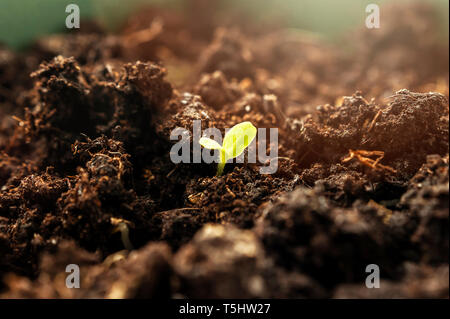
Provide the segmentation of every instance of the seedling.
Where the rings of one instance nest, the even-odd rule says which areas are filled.
[[[121,233],[121,239],[124,246],[127,250],[133,250],[133,246],[129,238],[129,229],[128,225],[131,225],[132,223],[128,221],[118,218],[111,217],[110,222],[111,220],[111,224],[115,226],[112,232],[114,233],[119,232]]]
[[[228,160],[233,159],[243,153],[245,149],[249,146],[255,137],[256,137],[257,131],[256,127],[251,123],[247,121],[248,122],[243,122],[232,127],[225,135],[222,146],[218,143],[212,139],[204,137],[200,138],[199,142],[204,148],[215,150],[219,150],[219,161],[217,169],[217,176],[222,175],[225,165]]]

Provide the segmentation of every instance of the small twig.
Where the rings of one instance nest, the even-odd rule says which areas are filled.
[[[229,189],[228,185],[226,185],[226,189],[229,194],[234,198],[236,198],[236,195]]]
[[[384,156],[384,152],[382,151],[377,151],[353,150],[349,150],[349,156],[343,159],[342,162],[347,162],[355,158],[361,163],[371,168],[376,170],[380,168],[389,171],[396,174],[396,170],[388,166],[383,165],[379,163]],[[375,160],[374,160],[368,157],[369,156],[377,156],[379,157]]]
[[[176,170],[178,166],[175,166],[166,176],[166,178],[170,177],[175,171]]]

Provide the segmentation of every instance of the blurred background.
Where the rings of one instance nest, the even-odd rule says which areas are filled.
[[[94,19],[112,31],[120,27],[129,15],[145,5],[154,5],[164,7],[170,7],[176,10],[183,10],[186,4],[186,0],[66,0],[0,0],[0,42],[13,48],[20,49],[26,47],[36,38],[43,35],[64,31],[66,18],[65,7],[69,4],[74,3],[79,5],[82,19]],[[318,33],[331,40],[337,39],[340,34],[357,25],[363,24],[366,16],[365,7],[370,3],[382,4],[389,2],[408,2],[408,0],[318,0],[219,0],[219,7],[230,9],[253,17],[256,21],[279,17],[283,19],[287,26],[298,28]],[[448,42],[449,14],[449,0],[422,0],[432,4],[438,13],[442,32],[441,37]],[[381,11],[381,23],[383,23],[383,15]]]

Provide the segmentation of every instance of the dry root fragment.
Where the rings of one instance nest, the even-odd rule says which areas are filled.
[[[383,165],[379,163],[384,157],[384,151],[377,151],[355,150],[349,150],[349,156],[343,159],[342,162],[348,162],[354,158],[358,159],[360,163],[376,170],[384,170],[388,171],[392,173],[396,173],[396,170],[389,166]],[[375,160],[368,157],[370,156],[378,156]]]
[[[370,132],[375,124],[376,122],[376,121],[382,112],[381,111],[380,109],[376,114],[371,122],[371,123],[368,128],[367,132]]]
[[[155,18],[149,27],[138,31],[133,32],[122,37],[123,40],[126,47],[136,47],[141,44],[150,42],[162,33],[164,26],[164,22],[159,18]]]

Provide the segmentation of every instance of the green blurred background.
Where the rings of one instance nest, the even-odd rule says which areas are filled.
[[[120,25],[128,15],[143,5],[150,4],[161,6],[169,6],[181,11],[186,3],[186,0],[0,0],[0,43],[4,43],[13,48],[23,48],[38,36],[65,30],[65,20],[67,15],[64,8],[69,4],[74,3],[79,5],[82,18],[95,18],[111,30]],[[288,26],[300,28],[320,33],[328,37],[332,38],[353,26],[364,23],[366,15],[365,10],[366,5],[370,3],[384,4],[384,2],[405,1],[410,0],[221,0],[222,7],[232,7],[253,16],[257,19],[263,19],[270,15],[283,16]],[[436,7],[442,27],[442,37],[448,39],[449,17],[449,0],[421,0],[430,2]]]

